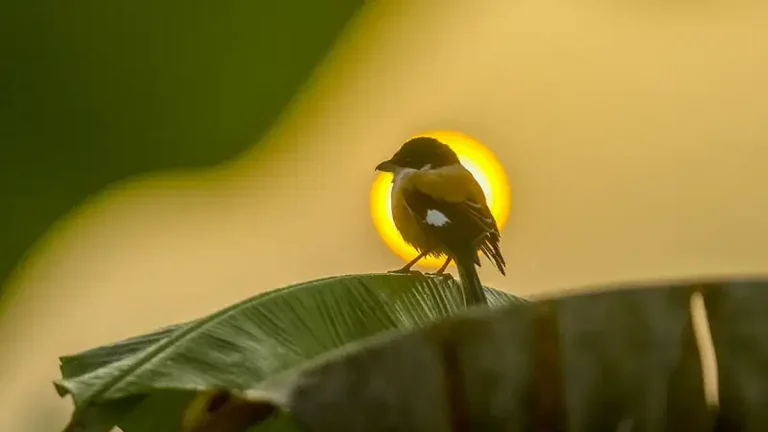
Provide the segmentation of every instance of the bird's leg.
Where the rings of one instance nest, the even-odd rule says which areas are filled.
[[[409,262],[404,266],[398,269],[389,271],[388,273],[410,273],[412,272],[411,267],[413,266],[424,257],[426,256],[428,252],[421,252],[419,255]]]
[[[436,274],[440,274],[444,273],[450,263],[451,263],[452,259],[451,257],[448,257],[444,263],[435,273]]]
[[[442,276],[450,263],[453,259],[450,257],[448,257],[442,266],[435,272],[431,273],[427,273],[428,275],[433,276]]]

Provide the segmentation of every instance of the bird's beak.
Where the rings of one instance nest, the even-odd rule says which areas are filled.
[[[394,163],[389,160],[387,160],[382,162],[375,167],[376,171],[387,172],[394,172],[396,167]]]

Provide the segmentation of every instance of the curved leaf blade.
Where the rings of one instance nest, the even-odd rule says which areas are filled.
[[[287,408],[298,422],[313,432],[335,432],[407,430],[496,430],[500,431],[559,430],[709,430],[712,416],[705,399],[701,381],[701,365],[691,324],[689,305],[692,287],[685,283],[650,288],[643,287],[577,295],[490,310],[471,311],[411,332],[384,336],[301,372],[297,377],[282,382],[287,388]]]
[[[464,309],[460,286],[451,278],[416,275],[372,274],[343,276],[303,283],[254,297],[206,317],[153,335],[137,338],[68,358],[61,368],[72,373],[85,372],[56,382],[61,395],[72,394],[76,407],[73,419],[74,424],[87,408],[134,395],[148,394],[163,389],[199,391],[222,388],[236,391],[257,388],[262,381],[274,375],[303,365],[315,358],[351,342],[394,329],[406,329],[426,324]],[[523,300],[488,288],[489,303],[501,304]]]

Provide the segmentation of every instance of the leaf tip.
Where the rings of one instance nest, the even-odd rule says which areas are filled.
[[[72,393],[70,389],[66,384],[64,380],[54,380],[53,383],[54,387],[56,391],[60,397],[64,397]]]

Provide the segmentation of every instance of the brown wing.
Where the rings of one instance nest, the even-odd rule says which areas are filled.
[[[454,165],[437,169],[414,172],[407,180],[405,186],[419,190],[437,199],[455,203],[466,201],[485,204],[486,200],[482,189],[470,172],[460,165]]]
[[[403,197],[423,233],[441,244],[446,253],[454,258],[462,256],[470,257],[479,265],[477,253],[478,249],[491,260],[500,272],[504,274],[505,262],[499,247],[500,235],[496,222],[486,203],[482,190],[472,175],[462,166],[423,171],[412,174],[403,185]]]

